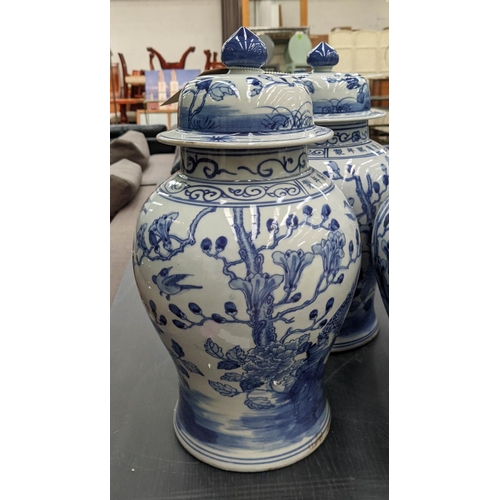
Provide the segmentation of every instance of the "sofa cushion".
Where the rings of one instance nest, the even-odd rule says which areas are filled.
[[[140,165],[143,171],[147,167],[150,157],[150,153],[147,141],[145,135],[141,132],[133,130],[126,131],[126,133],[110,142],[110,164],[113,164],[123,159],[127,159]]]
[[[172,162],[171,155],[161,154],[152,155],[149,161],[148,166],[143,172],[141,186],[152,185],[156,186],[171,176],[171,166]]]
[[[167,126],[160,124],[133,124],[130,123],[126,124],[122,124],[110,125],[110,141],[118,137],[123,135],[130,130],[134,130],[143,133],[146,138],[151,138],[155,139],[158,134],[162,132],[167,131]]]
[[[110,167],[110,218],[113,219],[117,212],[131,201],[135,196],[141,184],[142,176],[142,170],[140,165],[124,158],[114,163]]]

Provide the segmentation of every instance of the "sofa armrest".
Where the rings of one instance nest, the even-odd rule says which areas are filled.
[[[167,126],[158,124],[143,125],[139,124],[122,124],[118,125],[110,125],[110,139],[112,140],[124,134],[131,129],[143,133],[146,138],[149,149],[151,155],[156,154],[170,154],[175,152],[175,146],[163,144],[157,141],[156,137],[158,134],[167,130]]]

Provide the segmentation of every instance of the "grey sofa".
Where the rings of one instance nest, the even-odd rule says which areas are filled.
[[[175,147],[163,151],[156,146],[156,129],[153,133],[150,129],[145,132],[155,137],[148,137],[138,127],[123,130],[123,133],[110,140],[110,291],[112,304],[131,255],[133,238],[135,233],[137,217],[143,204],[160,183],[171,175],[175,157]]]

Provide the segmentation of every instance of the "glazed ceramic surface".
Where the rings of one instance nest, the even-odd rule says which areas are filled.
[[[180,130],[159,134],[160,142],[180,144],[181,170],[161,184],[144,205],[138,220],[133,255],[135,281],[150,319],[177,366],[179,381],[179,396],[174,416],[174,429],[181,444],[195,457],[213,466],[232,471],[252,472],[286,467],[312,453],[326,437],[331,422],[330,407],[324,396],[322,376],[328,355],[353,298],[362,258],[360,229],[353,211],[343,194],[327,176],[309,166],[306,147],[316,136],[331,137],[331,130],[313,125],[311,97],[299,80],[282,76],[269,78],[257,68],[267,60],[257,37],[243,27],[222,48],[223,62],[229,45],[232,65],[228,73],[187,83],[180,100]],[[253,64],[249,52],[255,49],[260,55],[252,74],[240,67]],[[238,112],[238,100],[248,121],[244,124]],[[288,143],[282,137],[295,134]]]
[[[374,220],[379,207],[388,196],[389,190],[389,152],[369,137],[369,119],[383,116],[384,112],[370,109],[370,95],[366,79],[360,75],[337,73],[332,72],[332,66],[338,63],[338,56],[335,50],[322,41],[308,56],[308,62],[313,68],[313,72],[299,77],[310,91],[313,102],[314,120],[316,124],[330,128],[334,133],[333,137],[310,146],[309,151],[309,161],[312,166],[329,177],[344,194],[355,212],[360,228],[362,247],[362,258],[361,271],[354,298],[341,331],[333,344],[332,352],[342,351],[360,346],[373,339],[378,332],[378,324],[374,308],[374,299],[377,283],[371,255],[371,237]]]
[[[376,216],[373,229],[372,240],[372,247],[373,261],[376,273],[378,283],[381,295],[386,310],[389,315],[389,197],[382,204]]]

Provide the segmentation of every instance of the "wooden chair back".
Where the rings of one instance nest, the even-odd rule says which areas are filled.
[[[160,53],[153,48],[148,46],[147,51],[151,54],[149,55],[150,69],[155,70],[153,62],[154,58],[157,57],[160,64],[161,69],[184,69],[187,56],[191,53],[195,51],[195,47],[191,46],[185,51],[178,62],[167,62]]]

